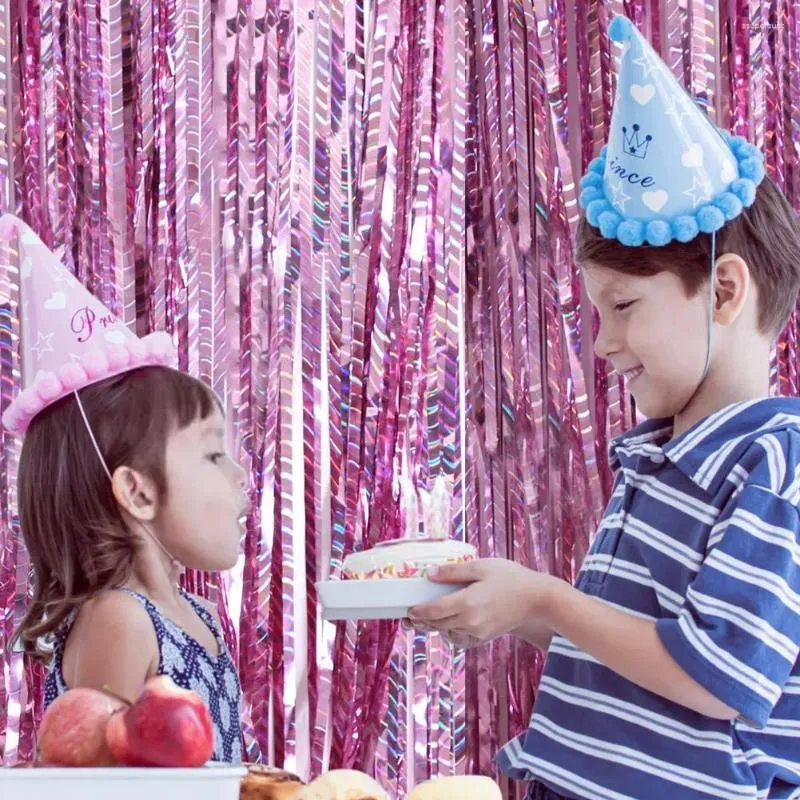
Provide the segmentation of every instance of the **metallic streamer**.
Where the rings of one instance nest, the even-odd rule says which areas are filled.
[[[708,115],[713,121],[719,121],[717,110],[718,83],[715,32],[715,2],[694,2],[691,7],[689,47],[690,51],[690,83],[687,87],[695,101]]]
[[[16,543],[19,535],[11,515],[13,504],[13,470],[9,460],[9,449],[13,453],[13,443],[3,434],[0,438],[0,494],[2,501],[0,508],[0,606],[3,610],[0,619],[0,662],[3,666],[4,678],[0,682],[0,761],[7,761],[8,730],[18,728],[17,711],[10,706],[9,686],[6,679],[11,656],[8,647],[12,627],[15,590]],[[13,55],[10,38],[14,29],[12,18],[12,4],[4,0],[0,4],[0,53],[4,54],[0,62],[0,211],[14,210],[14,162],[13,151],[14,111],[10,100],[12,93]],[[3,411],[8,404],[14,384],[14,365],[16,358],[12,336],[15,319],[10,306],[3,302],[0,347],[0,406]],[[0,259],[0,297],[11,299],[14,290],[16,274],[10,267],[9,244],[4,242]]]
[[[308,662],[315,663],[316,633],[317,540],[320,529],[321,492],[319,462],[314,455],[319,451],[322,427],[319,415],[322,348],[322,278],[325,262],[320,258],[327,217],[326,198],[330,177],[328,170],[327,133],[324,124],[320,131],[317,112],[330,104],[330,89],[324,57],[330,39],[328,13],[309,1],[299,5],[296,48],[296,101],[298,148],[292,194],[295,201],[293,246],[300,281],[299,318],[301,344],[303,411],[302,415],[305,530],[295,538],[294,561],[294,599],[286,624],[293,624],[294,646],[292,669],[298,677],[287,685],[286,703],[294,708],[287,730],[287,739],[295,751],[298,738],[302,743],[302,763],[294,762],[306,775],[311,765],[307,746],[310,736],[310,680],[316,681],[316,671]]]
[[[19,535],[12,527],[11,511],[13,507],[11,471],[8,461],[9,446],[14,444],[3,433],[0,437],[0,495],[2,499],[0,506],[0,607],[2,611],[0,618],[0,662],[3,666],[4,677],[0,682],[0,760],[7,760],[6,747],[9,725],[14,729],[18,724],[14,713],[10,714],[8,686],[6,678],[10,657],[8,646],[10,629],[13,624],[12,614],[15,590],[14,574],[16,558],[14,543]],[[13,127],[14,113],[10,102],[12,79],[12,51],[10,39],[14,27],[12,21],[12,3],[2,0],[0,4],[0,50],[4,55],[0,61],[0,211],[13,210],[14,187],[13,164]],[[13,346],[12,329],[14,318],[10,306],[3,302],[0,344],[0,409],[5,411],[14,385],[14,363],[16,356]],[[3,242],[0,260],[0,297],[11,299],[16,274],[6,265],[10,263],[8,243]]]
[[[388,27],[388,34],[395,36],[395,55],[385,97],[391,119],[398,121],[388,131],[385,178],[381,187],[381,211],[373,226],[374,241],[370,261],[371,279],[375,280],[375,291],[368,299],[367,314],[374,314],[366,384],[367,403],[379,410],[365,425],[365,462],[373,467],[366,475],[371,484],[372,503],[364,531],[369,543],[399,535],[398,475],[405,431],[402,417],[408,396],[403,384],[408,362],[406,325],[415,320],[413,304],[404,311],[401,280],[411,229],[415,153],[413,133],[418,124],[419,107],[417,98],[420,76],[421,39],[425,17],[414,0],[404,0]],[[350,756],[359,762],[371,765],[381,726],[381,711],[386,701],[388,673],[397,626],[394,622],[363,625],[358,658],[359,694],[362,699],[356,703],[356,714],[361,723],[355,727]],[[408,279],[413,291],[419,284],[419,265],[408,263]]]
[[[432,174],[438,176],[436,195],[432,202],[437,223],[443,230],[429,233],[428,246],[431,263],[428,280],[437,289],[425,307],[434,314],[438,331],[435,348],[426,359],[429,381],[436,386],[429,399],[428,436],[422,436],[423,442],[428,442],[428,469],[431,476],[437,469],[453,478],[452,508],[461,508],[463,501],[463,463],[461,417],[464,405],[459,386],[461,297],[464,289],[460,266],[463,261],[463,154],[465,67],[462,44],[465,40],[463,8],[451,9],[449,2],[438,2],[434,23],[434,43],[433,84],[430,101],[434,119]],[[430,640],[432,668],[436,670],[439,697],[431,700],[434,718],[430,734],[434,741],[431,770],[434,775],[447,775],[459,770],[458,757],[459,730],[461,714],[455,705],[455,699],[463,690],[463,660],[456,659],[450,646],[434,638]],[[456,512],[451,533],[463,539],[463,518]],[[426,335],[423,342],[423,351],[431,338]]]
[[[24,193],[19,199],[22,204],[22,209],[27,218],[35,220],[38,228],[47,236],[41,203],[42,193],[40,163],[41,150],[40,137],[40,96],[39,71],[40,49],[39,43],[41,39],[39,6],[37,0],[28,0],[21,7],[24,20],[25,50],[30,52],[29,58],[19,59],[21,135],[19,144],[20,160],[19,182]],[[22,25],[21,19],[16,25]]]
[[[467,101],[466,11],[463,4],[453,0],[447,0],[445,14],[449,24],[444,42],[445,46],[441,64],[443,71],[453,64],[448,84],[451,106],[451,116],[442,130],[449,135],[450,151],[446,146],[448,139],[440,137],[440,163],[445,169],[450,161],[450,195],[442,194],[449,218],[444,266],[446,284],[448,288],[444,370],[443,421],[448,426],[445,450],[445,468],[454,475],[455,533],[460,538],[467,539],[464,516],[466,477],[465,463],[466,459],[466,400],[464,382],[465,345],[464,338],[464,300],[466,289],[464,269],[466,246],[466,155]],[[462,653],[451,650],[449,696],[443,723],[448,726],[450,749],[443,751],[440,760],[440,772],[445,775],[464,771],[466,746],[465,691],[465,659]]]
[[[751,121],[750,134],[750,140],[760,148],[764,150],[765,140],[764,116],[766,111],[765,65],[768,31],[764,26],[768,21],[763,18],[762,0],[751,0],[747,5],[748,11],[748,17],[744,20],[745,28],[744,33],[748,39],[750,59],[749,78],[750,91],[749,95],[750,99],[749,112]]]
[[[786,83],[787,96],[784,109],[789,116],[786,122],[785,137],[783,145],[788,154],[800,154],[800,104],[794,101],[800,94],[800,2],[796,0],[787,0],[785,15],[781,16],[780,21],[786,32],[785,38],[787,66],[790,71],[791,77]],[[788,364],[790,393],[795,396],[800,390],[797,337],[799,326],[797,308],[790,323],[790,334],[785,359]],[[787,176],[785,190],[796,211],[800,212],[800,158],[787,156]]]
[[[305,695],[304,730],[298,734],[298,758],[304,757],[298,769],[306,774],[321,770],[320,746],[325,727],[318,725],[321,682],[331,680],[321,664],[320,653],[324,652],[324,627],[318,611],[315,583],[327,577],[328,565],[325,552],[330,546],[330,534],[325,514],[329,457],[318,458],[331,431],[323,423],[332,409],[322,387],[330,380],[328,354],[324,349],[328,319],[325,276],[338,271],[337,236],[341,223],[341,209],[334,169],[341,164],[341,142],[335,134],[341,123],[335,108],[341,105],[338,77],[342,12],[341,6],[322,4],[316,7],[317,59],[314,80],[314,97],[309,99],[309,156],[313,159],[308,169],[314,181],[310,187],[311,241],[304,264],[303,287],[304,457],[306,513],[304,607],[306,636],[297,636],[305,645],[305,660],[297,675],[303,676],[301,688]],[[320,713],[327,719],[327,707]]]
[[[348,130],[352,142],[357,128],[364,126],[361,152],[351,150],[351,158],[364,157],[358,166],[362,182],[353,188],[355,240],[351,263],[342,286],[342,315],[343,347],[342,358],[348,389],[343,405],[347,410],[343,447],[344,472],[340,489],[344,511],[342,529],[332,543],[332,563],[338,564],[342,556],[356,547],[369,544],[366,515],[367,503],[375,509],[371,488],[374,478],[374,424],[367,425],[367,380],[372,349],[381,350],[380,336],[385,324],[385,314],[376,313],[375,302],[378,286],[377,260],[380,256],[380,213],[388,168],[387,153],[378,147],[385,133],[382,127],[389,118],[389,93],[384,90],[387,55],[396,35],[397,20],[380,1],[369,16],[372,26],[369,30],[372,56],[370,72],[364,88],[363,116],[350,116]],[[375,625],[338,625],[333,658],[334,664],[340,666],[332,687],[332,734],[330,766],[350,764],[361,731],[354,721],[356,691],[366,693],[352,677],[361,673],[356,658],[368,649],[359,640],[365,631],[373,630]],[[355,17],[362,20],[365,6],[358,6]],[[351,52],[357,52],[355,43],[350,40]],[[393,203],[393,195],[389,194],[386,202]]]
[[[33,711],[32,702],[38,687],[34,681],[29,685],[26,679],[26,661],[20,651],[8,651],[7,647],[13,631],[20,622],[32,588],[28,586],[29,572],[29,560],[20,533],[18,516],[14,515],[9,521],[8,534],[11,538],[11,550],[6,555],[10,558],[8,578],[9,602],[6,608],[6,635],[3,648],[6,652],[8,682],[6,687],[8,705],[4,762],[13,763],[17,760],[30,760],[34,748]],[[41,165],[41,142],[42,128],[40,118],[30,119],[26,114],[35,108],[38,113],[41,94],[40,74],[31,70],[31,64],[21,64],[23,93],[22,97],[24,118],[22,160],[26,189],[36,191],[36,197],[28,200],[29,211],[41,221],[45,220],[44,188],[39,170]],[[41,41],[41,15],[38,3],[29,2],[24,8],[27,37],[26,43]],[[18,442],[9,441],[6,456],[10,481],[14,480],[18,458]],[[15,242],[8,252],[9,264],[8,279],[19,274],[19,244]],[[15,345],[19,340],[18,313],[12,312],[11,332]],[[8,495],[10,512],[14,514],[16,493],[14,486]],[[14,308],[13,301],[19,302],[16,280],[14,290],[6,295]],[[19,374],[19,361],[14,357],[11,361],[15,378]],[[38,69],[40,58],[38,49],[34,69]],[[35,174],[27,173],[30,168],[38,170]]]
[[[256,83],[256,115],[253,135],[257,143],[251,178],[254,182],[252,199],[245,194],[243,201],[254,203],[251,239],[251,274],[257,282],[246,306],[251,348],[248,371],[241,374],[250,384],[250,398],[244,397],[240,417],[241,445],[251,466],[251,496],[255,505],[247,526],[240,635],[240,668],[245,694],[253,718],[256,742],[264,757],[274,763],[275,755],[271,708],[270,652],[273,614],[270,595],[273,587],[272,560],[274,542],[261,534],[263,524],[271,531],[276,498],[274,476],[279,398],[280,340],[282,328],[279,306],[278,275],[273,271],[284,268],[285,250],[276,248],[275,211],[284,186],[277,180],[285,160],[278,147],[284,110],[278,102],[278,8],[272,3],[254,6],[253,50],[250,71],[261,78]],[[245,86],[237,77],[239,50],[235,35],[240,24],[236,2],[225,6],[225,15],[217,19],[219,52],[215,56],[218,87],[235,87],[235,101],[227,107],[223,94],[218,107],[222,130],[235,130],[239,103],[247,100],[239,94]],[[228,271],[228,248],[234,243],[236,224],[232,214],[236,191],[234,180],[236,142],[229,137],[227,141],[227,184],[222,195],[224,256],[220,261],[220,286]],[[249,431],[245,422],[248,416],[253,423]],[[232,316],[229,325],[235,325],[236,316]]]
[[[59,223],[57,204],[58,198],[57,186],[58,174],[56,163],[57,141],[55,134],[57,98],[60,93],[57,89],[58,79],[56,64],[56,52],[60,25],[57,5],[51,0],[40,0],[39,10],[41,39],[39,57],[42,114],[41,122],[44,181],[47,189],[43,206],[46,218],[52,222]]]
[[[673,71],[677,79],[687,90],[691,91],[691,66],[689,48],[690,37],[689,22],[689,12],[686,4],[675,2],[667,2],[663,4],[665,25],[664,40],[665,51],[663,55],[667,64]]]
[[[271,750],[277,763],[283,764],[287,753],[286,694],[287,665],[294,663],[294,635],[291,611],[295,603],[293,591],[296,543],[292,523],[291,487],[294,481],[293,456],[293,420],[289,400],[293,394],[293,364],[295,357],[297,315],[300,307],[299,288],[300,259],[297,224],[299,198],[293,195],[295,180],[293,160],[296,136],[300,148],[309,146],[298,134],[302,121],[296,108],[299,86],[295,81],[297,39],[295,34],[299,20],[295,19],[292,9],[283,8],[279,10],[278,32],[278,92],[285,98],[286,106],[281,121],[284,132],[284,150],[278,179],[282,196],[277,234],[279,251],[278,258],[279,291],[278,318],[282,323],[275,354],[278,367],[278,411],[276,423],[274,500],[273,517],[275,534],[272,547],[269,619],[270,647],[272,738]]]
[[[800,109],[796,100],[797,93],[800,89],[800,23],[800,4],[788,1],[780,3],[775,18],[773,36],[775,55],[775,72],[777,97],[770,97],[774,110],[776,128],[774,150],[778,174],[777,182],[789,198],[797,198],[800,187],[800,160],[796,157],[800,149]],[[795,312],[780,338],[778,344],[778,361],[779,373],[776,388],[780,393],[795,396],[800,388],[798,381],[797,347],[798,319]],[[799,205],[795,199],[796,210]]]
[[[0,211],[13,210],[11,203],[14,196],[13,153],[13,123],[14,109],[11,102],[13,96],[11,63],[12,51],[10,36],[13,29],[11,13],[13,4],[7,0],[0,0],[0,53],[4,54],[0,61]]]
[[[18,457],[18,443],[4,431],[0,436],[2,442],[0,478],[2,526],[0,530],[0,600],[2,607],[0,634],[0,656],[4,669],[3,679],[0,683],[0,756],[4,764],[16,763],[18,751],[21,709],[19,697],[19,687],[14,678],[19,669],[20,657],[8,648],[18,616],[17,579],[18,563],[20,559],[21,541],[18,518],[14,512],[16,501],[16,488],[13,478]],[[3,410],[8,406],[19,374],[19,360],[17,346],[19,339],[19,319],[14,310],[18,303],[18,270],[16,241],[0,241],[0,296],[8,301],[2,304],[2,335],[0,339],[0,387]]]
[[[402,386],[399,405],[397,450],[400,454],[408,452],[408,479],[415,483],[422,475],[427,475],[430,490],[433,476],[441,472],[442,426],[440,415],[439,369],[432,367],[438,359],[439,339],[443,326],[441,298],[447,287],[436,275],[442,256],[441,247],[437,247],[442,222],[436,211],[440,188],[439,173],[434,167],[433,145],[438,131],[439,112],[447,113],[447,100],[441,91],[436,92],[441,44],[443,6],[436,2],[417,5],[415,40],[410,43],[410,52],[424,54],[416,64],[414,74],[421,87],[410,129],[420,130],[415,154],[415,184],[406,195],[398,193],[398,203],[406,196],[412,205],[408,250],[404,254],[407,265],[399,290],[399,319],[407,320],[400,345],[406,358],[401,374]],[[414,741],[414,761],[407,788],[436,774],[438,755],[438,738],[431,735],[438,727],[439,695],[436,669],[442,655],[442,644],[434,637],[415,637],[412,655],[411,697],[403,698],[412,707],[413,726],[404,731]],[[395,456],[395,472],[402,476],[402,461]],[[406,782],[398,781],[398,792],[406,791]]]
[[[472,184],[474,205],[467,226],[477,226],[487,217],[497,217],[501,224],[496,227],[485,223],[486,236],[472,235],[473,251],[466,256],[474,259],[477,284],[473,316],[474,340],[469,342],[473,349],[467,380],[475,389],[481,417],[478,427],[479,442],[473,455],[477,466],[474,485],[469,491],[475,495],[477,518],[472,529],[477,532],[478,551],[482,556],[495,551],[495,528],[503,529],[494,521],[494,512],[502,495],[502,477],[499,473],[494,456],[498,450],[499,423],[502,407],[498,392],[498,348],[495,342],[497,309],[493,300],[503,288],[496,280],[495,268],[485,268],[498,262],[498,239],[502,237],[506,224],[501,212],[503,205],[502,156],[498,129],[501,123],[499,98],[496,27],[492,3],[478,3],[473,11],[467,46],[473,53],[472,69],[475,82],[484,89],[476,93],[474,110],[479,145],[473,173],[468,172],[467,182]],[[493,696],[491,668],[496,643],[468,653],[472,681],[468,681],[466,698],[468,733],[472,744],[466,766],[467,772],[478,772],[490,767],[487,763],[496,733],[492,709]]]
[[[322,60],[319,68],[328,72],[330,106],[315,111],[322,129],[328,133],[329,220],[321,256],[326,264],[326,285],[321,297],[327,332],[328,349],[322,365],[327,380],[322,379],[323,409],[327,408],[329,422],[326,436],[320,432],[324,456],[321,464],[320,493],[328,498],[328,516],[321,513],[316,567],[318,578],[327,578],[331,571],[334,552],[344,550],[336,544],[343,532],[344,509],[342,486],[343,424],[346,417],[343,401],[344,382],[342,355],[342,288],[350,262],[353,229],[350,202],[353,176],[349,157],[348,142],[349,126],[345,118],[348,112],[346,76],[353,73],[346,68],[345,35],[345,8],[343,0],[333,0],[330,5],[330,39],[327,51],[322,48],[329,61]],[[309,679],[311,731],[310,754],[310,773],[319,775],[326,767],[326,738],[331,728],[332,672],[329,656],[332,626],[316,617],[316,654],[309,648],[309,662],[314,660],[317,680]],[[323,492],[326,472],[329,489]],[[326,500],[322,498],[320,512],[325,508]]]
[[[592,146],[584,148],[582,168],[586,168],[588,161],[598,153],[606,138],[606,132],[610,126],[615,75],[611,46],[607,34],[608,18],[602,6],[587,5],[586,17],[593,54],[591,77],[592,90],[591,94]],[[619,420],[616,410],[616,395],[618,384],[609,384],[609,372],[605,365],[590,357],[589,360],[593,373],[595,455],[597,462],[603,497],[607,498],[611,491],[611,479],[606,456],[609,438],[618,430]],[[597,326],[596,316],[592,310],[590,335],[593,342]]]

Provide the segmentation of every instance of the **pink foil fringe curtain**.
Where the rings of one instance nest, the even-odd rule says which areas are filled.
[[[178,0],[0,0],[0,196],[4,208],[23,216],[86,284],[138,333],[165,328],[174,335],[183,368],[207,381],[224,397],[237,454],[250,473],[254,506],[242,545],[242,564],[229,576],[186,575],[188,588],[217,600],[243,679],[251,755],[311,776],[338,765],[370,770],[396,798],[427,776],[493,771],[492,754],[527,723],[542,660],[529,646],[506,640],[465,652],[389,623],[325,624],[318,610],[314,582],[339,572],[344,554],[415,530],[420,490],[441,473],[453,479],[457,508],[450,533],[476,543],[482,554],[506,557],[573,578],[610,487],[608,440],[635,421],[635,410],[616,376],[592,355],[593,318],[581,293],[570,237],[577,220],[576,181],[605,139],[612,105],[614,53],[606,32],[613,13],[624,12],[646,32],[688,90],[721,123],[765,149],[770,174],[800,209],[800,0],[667,1],[417,0],[224,0],[183,3]],[[16,516],[15,477],[19,443],[2,432],[0,454],[0,764],[31,759],[41,707],[42,670],[6,646],[29,596],[29,567]],[[18,386],[17,255],[13,241],[0,254],[0,398],[5,408]],[[774,364],[774,389],[798,394],[797,324],[794,318],[778,342]]]

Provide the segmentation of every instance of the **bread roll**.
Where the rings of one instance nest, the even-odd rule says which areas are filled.
[[[490,778],[483,776],[450,776],[436,779],[419,784],[406,796],[406,800],[459,800],[502,800],[502,794],[496,783]]]
[[[304,784],[300,778],[287,771],[256,764],[245,764],[248,768],[248,775],[242,780],[240,790],[240,800],[297,800],[298,795]]]
[[[297,800],[389,800],[387,794],[373,778],[359,771],[342,769],[328,772],[310,783],[299,794]]]

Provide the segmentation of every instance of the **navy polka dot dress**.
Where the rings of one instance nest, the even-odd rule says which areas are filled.
[[[215,656],[169,619],[145,596],[130,590],[121,590],[137,599],[147,611],[155,630],[159,647],[159,661],[158,674],[170,676],[177,686],[193,691],[202,698],[210,712],[215,734],[215,742],[212,760],[236,764],[242,762],[242,735],[239,709],[241,690],[236,670],[213,615],[188,593],[182,591],[183,595],[214,635],[220,653]],[[45,708],[68,689],[64,680],[62,670],[63,649],[71,626],[77,614],[77,609],[66,621],[55,642],[52,662],[45,683]]]

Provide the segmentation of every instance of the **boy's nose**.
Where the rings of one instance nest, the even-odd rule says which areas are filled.
[[[594,351],[597,357],[603,359],[608,359],[618,348],[613,342],[611,332],[608,326],[601,324],[594,343]]]

